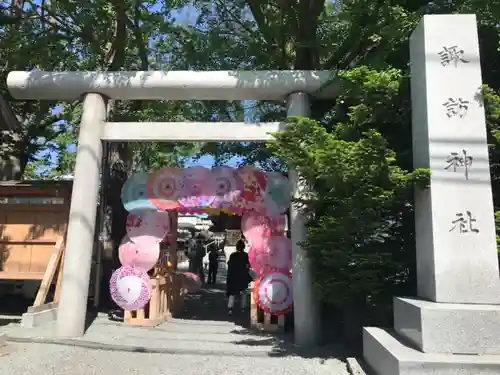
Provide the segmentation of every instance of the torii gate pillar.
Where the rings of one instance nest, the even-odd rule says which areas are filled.
[[[318,300],[315,297],[313,287],[313,277],[310,262],[304,249],[299,246],[299,243],[305,240],[307,236],[306,219],[301,211],[297,207],[292,204],[290,211],[290,225],[292,245],[293,275],[294,325],[294,329],[295,343],[300,346],[313,346],[319,344],[320,338],[320,313]],[[287,115],[291,116],[310,117],[310,106],[308,94],[304,93],[293,93],[288,97],[287,110]],[[289,179],[292,185],[294,198],[299,198],[305,186],[300,180],[299,176],[295,171],[289,170]]]
[[[100,180],[102,156],[102,149],[101,132],[106,116],[106,106],[104,98],[100,95],[90,93],[85,96],[83,103],[83,112],[79,132],[71,202],[68,225],[65,255],[57,320],[57,335],[63,337],[76,337],[84,335],[91,267],[94,242],[94,237]]]

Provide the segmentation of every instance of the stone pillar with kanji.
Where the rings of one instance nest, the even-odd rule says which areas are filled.
[[[364,328],[364,356],[369,365],[380,375],[397,374],[489,374],[500,373],[500,280],[484,106],[481,91],[481,72],[478,35],[475,15],[425,15],[410,38],[412,119],[414,168],[429,168],[431,174],[428,188],[415,191],[415,225],[418,296],[394,299],[394,326],[396,335],[378,328]]]

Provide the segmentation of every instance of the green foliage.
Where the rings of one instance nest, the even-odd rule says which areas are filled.
[[[335,77],[342,80],[342,93],[322,123],[304,118],[292,118],[286,131],[275,134],[275,140],[268,145],[288,165],[298,171],[309,188],[309,195],[299,203],[309,216],[307,241],[303,244],[313,262],[316,285],[323,300],[348,314],[355,309],[364,311],[364,323],[389,324],[391,300],[393,295],[413,295],[415,286],[413,195],[414,187],[425,189],[428,179],[428,170],[414,170],[412,165],[410,104],[408,80],[400,69],[378,69],[361,66],[356,68],[338,72]],[[495,208],[499,206],[500,146],[500,97],[496,91],[485,85],[483,95],[487,124]],[[500,211],[496,211],[497,233],[500,233]]]
[[[4,84],[7,73],[12,70],[30,70],[34,68],[41,70],[126,70],[173,69],[169,56],[174,48],[175,40],[168,37],[182,29],[169,15],[174,9],[186,5],[185,1],[170,1],[144,0],[138,1],[94,0],[86,2],[84,7],[72,1],[58,0],[49,2],[15,2],[9,7],[2,7],[2,11],[13,16],[5,19],[5,27],[0,38],[2,45],[0,56],[5,63],[0,71],[0,87],[5,92]],[[3,149],[21,155],[26,178],[46,178],[50,176],[55,178],[72,173],[75,159],[76,140],[81,113],[81,105],[77,103],[33,103],[13,104],[15,112],[21,120],[22,128],[17,134],[2,137]],[[171,102],[149,103],[119,103],[112,115],[116,118],[125,118],[129,121],[182,121],[181,118],[194,117],[201,109],[200,105],[181,106]],[[149,149],[137,144],[131,145],[135,168],[146,169],[153,165],[174,162],[178,155],[190,156],[200,148],[181,144],[163,146],[156,144]],[[186,62],[180,58],[174,62],[179,65]]]
[[[290,118],[287,131],[275,134],[275,140],[269,143],[270,148],[300,174],[309,188],[310,194],[303,200],[297,202],[309,214],[308,240],[304,245],[313,260],[317,287],[325,301],[340,307],[344,307],[354,301],[361,299],[374,302],[391,296],[397,286],[407,281],[409,272],[407,259],[413,256],[411,249],[405,248],[406,239],[401,237],[402,225],[406,217],[411,214],[411,200],[415,183],[424,187],[427,181],[426,170],[404,171],[397,165],[395,155],[381,134],[373,130],[364,131],[357,140],[349,141],[343,139],[342,134],[346,131],[328,133],[322,124],[305,118]]]
[[[305,246],[313,259],[317,285],[325,301],[338,307],[347,315],[360,307],[386,314],[391,295],[412,294],[414,259],[413,185],[426,183],[427,171],[413,171],[412,156],[408,38],[423,14],[446,13],[476,13],[478,20],[484,86],[483,95],[487,121],[493,191],[498,231],[500,235],[500,47],[499,29],[500,9],[497,1],[477,0],[433,1],[426,0],[381,2],[370,0],[306,0],[294,1],[272,0],[175,0],[90,0],[84,3],[70,0],[38,1],[26,0],[1,6],[0,88],[6,97],[5,78],[10,70],[139,70],[328,69],[335,72],[333,79],[343,89],[338,97],[329,101],[312,100],[311,117],[316,121],[292,118],[288,129],[267,145],[253,142],[243,143],[153,144],[133,143],[128,145],[132,170],[151,169],[167,164],[182,165],[187,156],[211,154],[219,165],[236,155],[244,163],[257,164],[271,170],[285,170],[287,164],[299,170],[310,189],[310,195],[302,203],[310,218],[309,238]],[[11,102],[22,123],[22,129],[11,137],[2,139],[2,149],[23,156],[26,178],[58,178],[72,172],[81,110],[80,103]],[[116,121],[279,121],[287,116],[284,101],[242,103],[238,102],[143,102],[116,102],[109,116]],[[195,24],[181,21],[175,11],[188,3],[197,10]]]
[[[482,92],[487,124],[490,162],[490,170],[492,182],[493,196],[495,208],[495,215],[497,238],[497,247],[500,252],[500,96],[499,92],[486,85],[483,85]]]

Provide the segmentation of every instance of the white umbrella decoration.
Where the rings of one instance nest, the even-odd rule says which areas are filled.
[[[262,276],[259,280],[257,280],[253,291],[255,300],[260,308],[266,312],[275,315],[283,315],[292,310],[293,302],[292,280],[291,276],[283,273],[273,272]]]
[[[151,297],[151,292],[150,279],[145,270],[128,266],[122,266],[114,272],[110,280],[110,293],[113,300],[118,306],[128,311],[132,311],[140,309],[147,304]]]

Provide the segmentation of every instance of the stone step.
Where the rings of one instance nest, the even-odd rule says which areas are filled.
[[[124,352],[141,352],[177,354],[207,355],[230,356],[245,356],[268,357],[283,350],[278,346],[271,345],[270,341],[251,339],[228,342],[211,341],[204,337],[189,339],[179,337],[173,338],[160,338],[129,336],[120,336],[111,337],[91,337],[87,336],[80,339],[62,339],[51,337],[12,337],[11,342],[18,342],[41,343],[91,348],[111,351],[116,350]]]
[[[28,340],[49,342],[81,346],[117,346],[126,349],[135,348],[139,351],[168,352],[174,353],[197,354],[239,355],[243,353],[256,356],[267,356],[282,347],[282,341],[274,337],[253,334],[231,322],[199,321],[190,321],[176,320],[168,322],[156,327],[136,327],[123,325],[109,321],[100,316],[89,328],[83,337],[69,340],[59,340],[55,334],[55,323],[28,330],[13,326],[7,333],[13,340]]]
[[[423,353],[406,345],[397,338],[393,332],[373,327],[366,327],[363,332],[363,338],[364,358],[369,367],[378,375],[424,375],[428,374],[437,375],[496,375],[500,374],[500,355],[464,355]]]
[[[0,357],[10,353],[10,348],[7,343],[5,334],[0,334]]]
[[[208,340],[218,342],[230,342],[239,340],[265,336],[256,336],[235,325],[230,325],[226,326],[222,325],[207,326],[195,323],[191,324],[176,324],[176,322],[168,322],[156,327],[137,327],[121,325],[117,331],[117,325],[113,324],[95,324],[88,329],[85,336],[90,337],[97,335],[119,335],[120,337],[133,336],[137,338],[142,336],[154,339],[195,339],[199,341]]]

